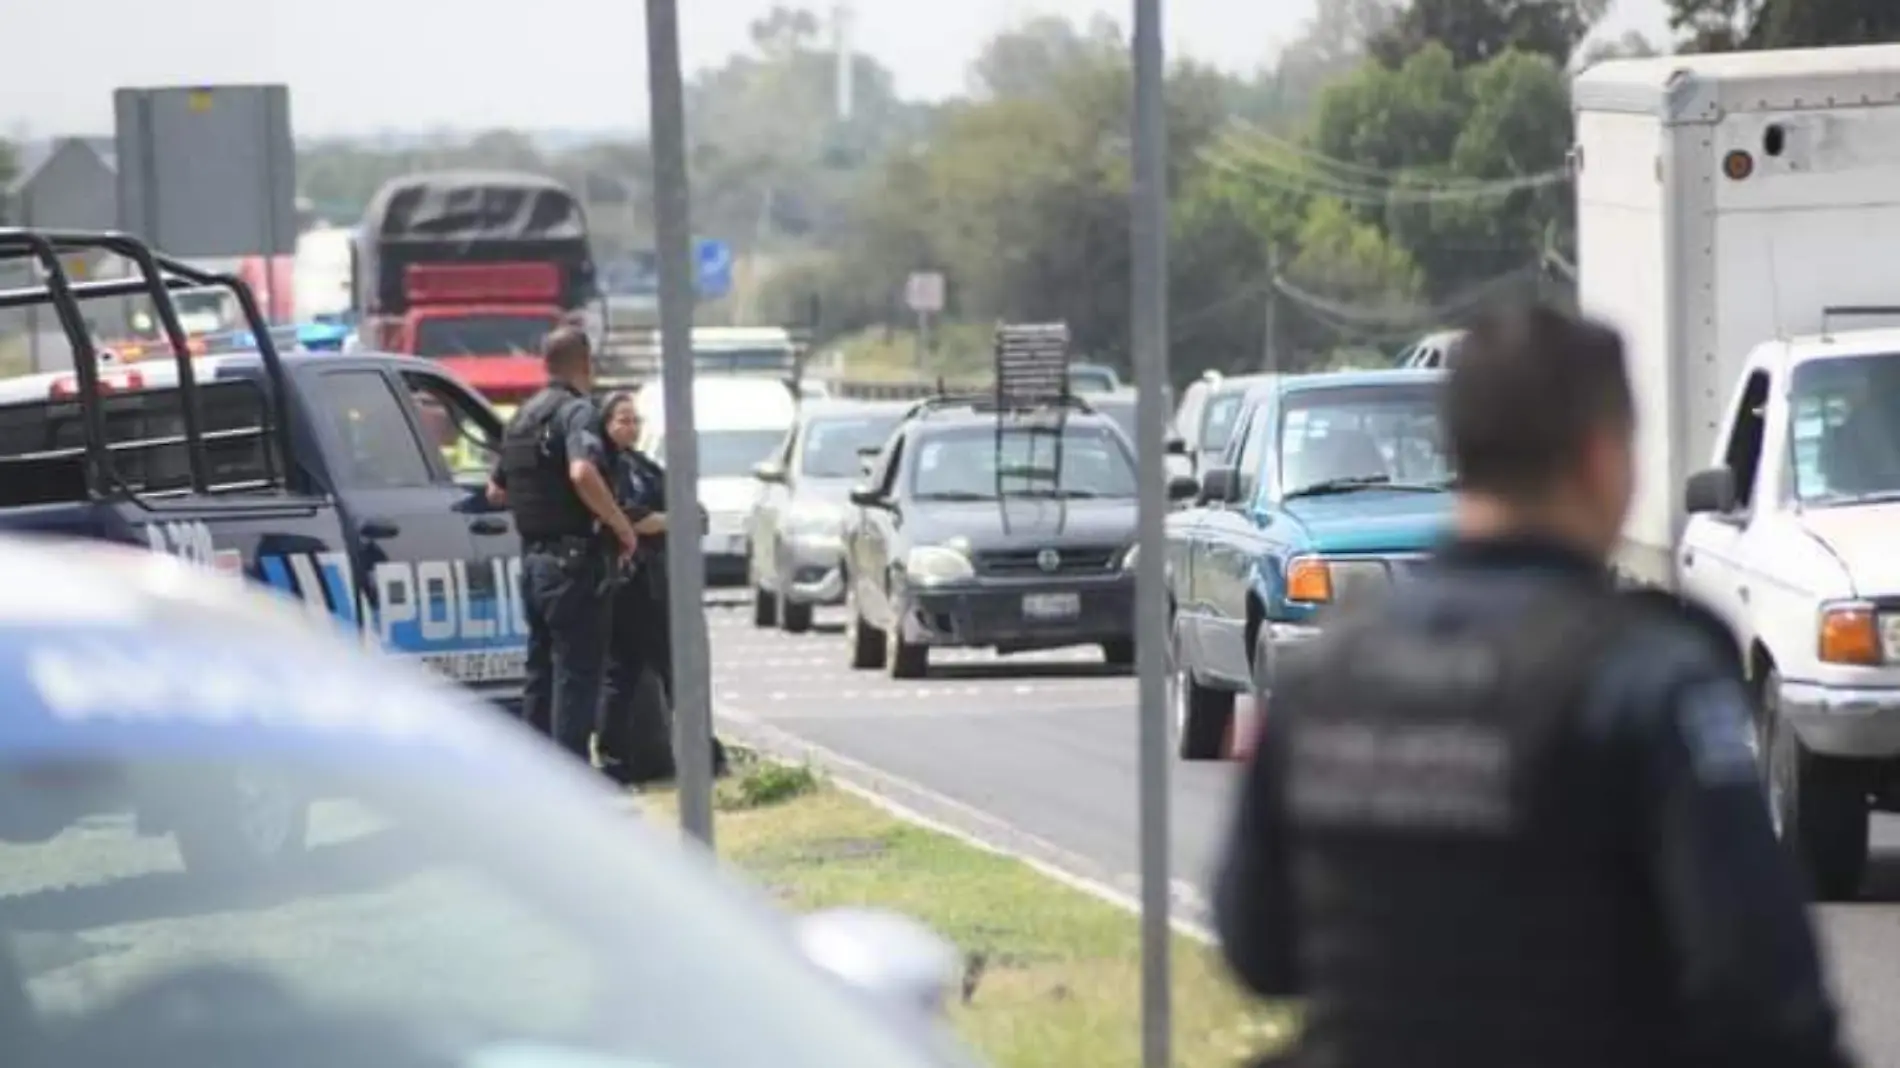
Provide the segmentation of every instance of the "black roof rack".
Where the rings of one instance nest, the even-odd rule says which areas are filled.
[[[133,492],[116,468],[105,428],[99,372],[99,351],[79,306],[87,299],[143,296],[149,298],[177,368],[185,447],[191,492],[205,494],[224,489],[211,483],[205,449],[207,437],[189,341],[171,296],[174,291],[214,288],[228,291],[239,305],[262,362],[269,388],[258,436],[275,440],[276,449],[265,446],[265,462],[273,479],[288,473],[293,447],[287,417],[285,374],[269,326],[247,284],[233,274],[206,271],[161,254],[136,237],[118,232],[0,228],[0,263],[30,261],[39,265],[42,283],[0,290],[0,309],[50,305],[70,348],[78,391],[87,489],[93,496]],[[137,269],[133,277],[76,282],[70,278],[60,256],[85,251],[104,252],[126,260]]]
[[[1071,411],[1093,411],[1072,396],[1070,378],[1070,335],[1066,322],[1021,324],[998,323],[994,346],[995,374],[993,405],[996,416],[994,455],[995,490],[1006,534],[1010,532],[1010,510],[1004,504],[1006,478],[1046,483],[1052,490],[1060,487],[1066,422]],[[1049,467],[1006,468],[1003,462],[1007,430],[1028,436],[1027,447],[1033,459],[1038,435],[1050,437],[1053,452]]]

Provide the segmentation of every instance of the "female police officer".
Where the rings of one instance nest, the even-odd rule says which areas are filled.
[[[674,770],[669,711],[673,687],[666,576],[665,470],[635,447],[641,425],[631,393],[619,392],[608,397],[602,407],[602,439],[607,445],[605,471],[608,483],[640,536],[640,546],[611,587],[612,623],[599,726],[599,753],[611,774],[626,783],[650,783],[672,778]],[[724,769],[725,757],[723,747],[714,739],[715,773]]]

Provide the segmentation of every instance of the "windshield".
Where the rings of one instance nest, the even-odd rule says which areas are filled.
[[[796,363],[796,352],[789,347],[765,346],[752,348],[720,347],[694,350],[696,372],[704,374],[751,372],[789,371]]]
[[[1199,448],[1203,453],[1218,454],[1225,450],[1245,401],[1245,392],[1237,390],[1218,394],[1206,403],[1201,429]]]
[[[912,472],[912,495],[919,500],[995,500],[1000,488],[1004,496],[1055,496],[1081,498],[1134,498],[1137,493],[1137,479],[1128,449],[1112,430],[1099,426],[1066,427],[1059,433],[1008,427],[999,438],[995,428],[961,427],[923,436]]]
[[[1300,390],[1287,395],[1282,416],[1279,451],[1282,493],[1291,495],[1319,485],[1357,481],[1403,485],[1447,485],[1452,474],[1443,439],[1439,409],[1439,388],[1435,385],[1377,385]]]
[[[749,477],[754,466],[771,458],[784,442],[786,431],[782,429],[760,430],[726,430],[702,431],[697,435],[699,450],[699,475],[703,478]]]
[[[429,316],[418,319],[415,329],[415,355],[427,357],[487,356],[532,356],[538,354],[544,338],[556,325],[555,317],[543,314],[516,314],[494,315],[484,314],[463,316]]]
[[[1113,391],[1119,384],[1118,376],[1111,370],[1104,368],[1077,366],[1069,369],[1069,389],[1076,394],[1093,394]]]
[[[1137,433],[1136,418],[1136,402],[1131,398],[1126,399],[1106,400],[1099,399],[1089,403],[1096,411],[1112,420],[1115,424],[1129,439],[1131,443],[1135,442]]]
[[[207,665],[201,632],[184,639],[140,634],[132,689],[99,687],[75,675],[56,687],[72,717],[20,724],[40,743],[11,745],[0,769],[0,1064],[30,1068],[254,1068],[399,1068],[513,1063],[692,1068],[737,1065],[866,1068],[917,1064],[920,1055],[798,955],[780,918],[666,838],[630,824],[631,817],[498,719],[339,657],[289,663],[260,635],[253,650]],[[225,683],[235,695],[264,684],[311,696],[253,719],[219,712]],[[288,837],[304,812],[304,846],[272,870],[243,863],[232,843]],[[62,636],[47,631],[7,651],[25,663],[97,661],[93,645],[61,652]],[[459,715],[470,729],[449,742],[416,725]],[[196,689],[164,680],[169,670],[211,671],[216,680]],[[206,703],[173,713],[163,699],[188,692]],[[389,725],[387,737],[368,733],[370,708]],[[155,836],[134,813],[180,830]],[[389,709],[421,705],[408,725]]]
[[[1900,354],[1821,359],[1803,363],[1794,370],[1791,382],[1791,444],[1794,496],[1804,503],[1842,503],[1900,494]]]
[[[808,425],[802,447],[800,473],[808,477],[824,479],[855,479],[862,474],[861,450],[880,446],[887,440],[898,421],[898,414],[815,419]]]
[[[0,988],[0,1009],[24,992],[27,1019],[8,1021],[0,1037],[8,1065],[175,1068],[288,1063],[356,1068],[374,1065],[473,1064],[479,1051],[525,1046],[596,1052],[636,1066],[788,1065],[873,1068],[916,1062],[765,935],[766,927],[663,856],[658,842],[637,850],[625,835],[556,830],[570,819],[513,795],[503,804],[479,780],[459,783],[419,768],[359,770],[312,761],[227,760],[192,762],[136,758],[0,767],[12,816],[94,808],[100,792],[124,790],[151,806],[175,805],[204,818],[212,784],[248,774],[256,781],[286,780],[327,798],[310,811],[308,862],[283,885],[268,888],[247,876],[188,877],[170,840],[139,836],[130,813],[95,814],[43,842],[0,846],[0,977],[17,968],[16,989]],[[268,1054],[197,1061],[144,1049],[160,1027],[153,1010],[206,997],[231,1019],[200,1021],[204,1031],[297,1047],[294,1062]],[[38,1062],[25,1045],[33,1033],[47,1036],[63,1054]]]

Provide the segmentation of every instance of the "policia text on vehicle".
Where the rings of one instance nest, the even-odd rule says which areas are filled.
[[[550,333],[542,349],[550,384],[519,408],[507,426],[489,488],[490,499],[510,506],[523,543],[522,596],[529,628],[523,715],[531,724],[547,729],[564,748],[586,760],[598,713],[609,629],[609,604],[601,595],[612,563],[600,549],[595,530],[603,527],[616,541],[620,563],[631,557],[639,542],[634,525],[617,503],[602,473],[604,454],[595,407],[588,398],[593,378],[591,345],[584,331],[565,325]]]
[[[1535,310],[1474,329],[1447,384],[1444,421],[1461,480],[1454,542],[1410,584],[1392,589],[1372,608],[1349,606],[1283,666],[1245,783],[1214,907],[1226,957],[1248,985],[1261,995],[1311,999],[1299,1060],[1341,1068],[1655,1068],[1845,1066],[1797,871],[1777,847],[1749,739],[1749,699],[1733,649],[1699,611],[1659,595],[1619,593],[1605,567],[1631,497],[1633,412],[1621,341],[1608,329]]]

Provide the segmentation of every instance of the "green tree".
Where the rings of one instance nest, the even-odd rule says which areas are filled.
[[[1395,69],[1372,64],[1325,94],[1312,134],[1317,155],[1336,162],[1317,185],[1355,203],[1362,218],[1380,226],[1424,271],[1427,295],[1440,302],[1539,259],[1545,250],[1570,248],[1571,209],[1568,188],[1560,180],[1571,140],[1568,89],[1563,72],[1548,57],[1511,50],[1483,63],[1459,70],[1449,50],[1430,44]]]
[[[1234,110],[1237,116],[1279,133],[1297,133],[1308,121],[1321,92],[1331,84],[1351,74],[1368,58],[1370,43],[1391,29],[1404,10],[1398,0],[1333,0],[1319,5],[1318,12],[1306,25],[1300,37],[1283,49],[1273,67],[1236,87]]]
[[[988,40],[971,67],[970,79],[974,90],[979,97],[1037,96],[1059,91],[1066,73],[1086,64],[1112,62],[1126,51],[1127,44],[1118,25],[1108,16],[1098,15],[1083,27],[1061,16],[1039,16]]]
[[[1374,40],[1373,52],[1385,65],[1395,67],[1434,42],[1448,50],[1459,66],[1481,63],[1514,49],[1543,55],[1564,66],[1608,8],[1608,0],[1412,0],[1393,25]]]
[[[983,94],[945,107],[925,140],[900,148],[859,189],[854,213],[829,267],[806,266],[804,278],[785,288],[824,287],[827,328],[842,332],[877,322],[905,322],[896,297],[906,275],[920,269],[942,270],[948,279],[951,315],[966,321],[1060,319],[1069,323],[1078,348],[1099,359],[1126,360],[1130,266],[1128,199],[1132,80],[1119,31],[1106,22],[1085,29],[1038,20],[991,42],[972,73]],[[1182,190],[1197,179],[1200,151],[1229,118],[1232,80],[1190,64],[1178,64],[1169,75],[1171,187]],[[1177,300],[1191,307],[1205,302],[1205,289],[1233,289],[1235,275],[1193,249],[1175,248]],[[1233,241],[1236,229],[1207,227],[1209,238]]]
[[[837,231],[856,176],[892,146],[906,142],[921,131],[923,110],[900,100],[891,71],[868,56],[853,55],[853,99],[849,122],[839,122],[836,106],[836,55],[822,41],[822,22],[808,10],[780,7],[751,25],[753,50],[694,76],[687,92],[696,228],[747,249],[825,240]]]
[[[1599,40],[1588,43],[1581,51],[1577,65],[1580,69],[1607,59],[1655,57],[1661,53],[1657,45],[1640,32],[1631,30],[1614,39]]]
[[[1746,49],[1819,47],[1900,41],[1900,6],[1886,0],[1670,0],[1670,24],[1691,51],[1716,51]]]

